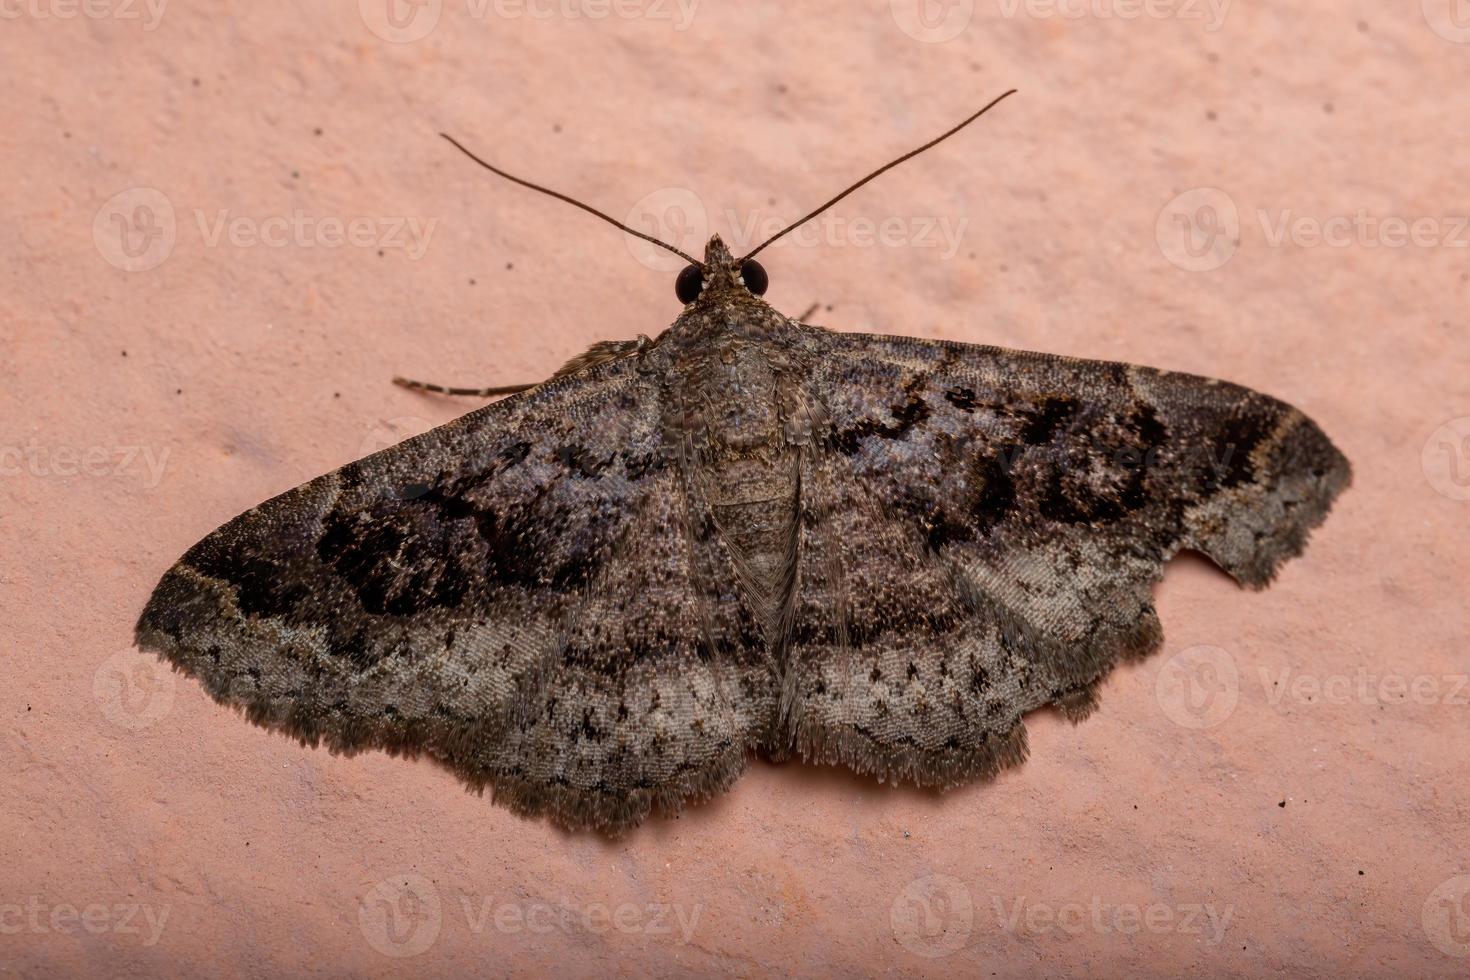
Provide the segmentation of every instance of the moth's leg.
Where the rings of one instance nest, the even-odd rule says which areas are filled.
[[[535,387],[535,383],[529,384],[476,388],[450,387],[402,378],[395,376],[392,383],[411,389],[456,396],[489,397],[518,393]]]
[[[809,308],[798,317],[796,319],[800,322],[804,323],[808,321],[810,317],[820,309],[821,303],[813,303]]]
[[[653,345],[653,341],[645,335],[641,335],[634,341],[605,341],[594,344],[585,352],[573,358],[560,368],[552,377],[559,378],[602,363],[640,352]],[[407,388],[457,396],[490,397],[517,393],[535,387],[538,383],[479,388],[457,388],[394,377],[394,383]]]

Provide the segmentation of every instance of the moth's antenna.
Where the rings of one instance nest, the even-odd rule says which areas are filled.
[[[752,257],[777,240],[821,213],[885,172],[932,147],[959,131],[1009,96],[1016,93],[1017,89],[1011,89],[998,96],[979,110],[952,128],[936,138],[901,156],[866,176],[814,210],[771,236],[746,255],[741,261]]]
[[[490,171],[517,184],[552,197],[572,205],[598,217],[627,233],[661,247],[681,257],[693,265],[701,265],[699,260],[677,248],[650,235],[638,231],[588,205],[566,195],[517,177],[500,169],[481,158],[446,133],[439,133],[442,137],[478,164]]]

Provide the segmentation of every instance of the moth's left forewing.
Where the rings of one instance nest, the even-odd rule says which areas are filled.
[[[160,582],[137,624],[138,645],[158,651],[201,680],[216,698],[246,709],[254,720],[343,750],[371,746],[432,748],[505,725],[517,679],[532,670],[537,655],[558,633],[579,588],[616,546],[621,527],[597,515],[629,509],[638,489],[628,475],[656,465],[656,450],[634,411],[628,371],[578,382],[561,382],[491,405],[288,491],[234,518],[191,548]]]
[[[426,753],[441,759],[473,787],[493,786],[497,800],[527,814],[547,813],[560,824],[616,832],[638,823],[657,805],[669,810],[728,786],[741,770],[774,702],[769,668],[734,657],[715,668],[702,653],[711,628],[732,631],[718,607],[711,617],[695,600],[677,470],[667,458],[658,385],[631,359],[594,364],[342,468],[243,513],[191,548],[160,582],[137,625],[138,642],[201,681],[211,695],[267,727],[344,752],[370,748]]]

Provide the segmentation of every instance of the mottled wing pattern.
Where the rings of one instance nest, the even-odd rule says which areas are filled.
[[[1120,657],[1150,652],[1162,639],[1150,592],[1168,558],[1181,548],[1199,549],[1246,586],[1265,586],[1281,561],[1298,553],[1350,476],[1347,462],[1311,420],[1284,403],[1233,384],[1133,366],[899,337],[831,333],[813,389],[831,416],[824,449],[810,458],[803,487],[802,578],[785,679],[781,738],[805,756],[926,785],[950,785],[1025,758],[1023,713],[1051,703],[1078,719],[1093,707],[1097,682]]]
[[[767,662],[742,650],[733,611],[717,597],[701,596],[691,576],[691,528],[679,493],[680,470],[668,464],[661,442],[659,388],[628,357],[543,384],[289,491],[237,517],[196,545],[164,576],[138,623],[138,645],[157,651],[258,723],[342,752],[376,748],[437,756],[475,788],[491,783],[500,800],[525,813],[549,812],[559,823],[615,831],[638,822],[656,804],[669,810],[723,788],[736,777],[774,709],[774,678]]]

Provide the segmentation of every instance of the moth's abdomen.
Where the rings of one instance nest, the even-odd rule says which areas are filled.
[[[720,534],[764,597],[773,600],[784,598],[790,564],[793,559],[798,486],[795,453],[783,452],[772,458],[755,457],[726,459],[717,462],[701,474],[706,496]]]
[[[685,387],[683,403],[698,408],[684,417],[696,448],[694,485],[713,519],[714,531],[727,546],[739,584],[769,632],[773,632],[787,603],[794,576],[798,500],[797,451],[788,438],[789,395],[781,373],[760,346],[738,339],[726,339],[703,359]]]

